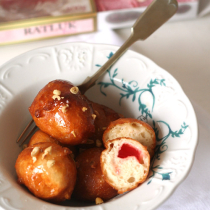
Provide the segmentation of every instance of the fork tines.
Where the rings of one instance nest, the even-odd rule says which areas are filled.
[[[22,146],[23,144],[28,138],[35,130],[37,127],[36,125],[33,125],[33,121],[34,123],[33,118],[26,127],[19,137],[16,142],[19,143],[17,142],[21,142],[19,146]],[[30,131],[31,126],[32,128]]]

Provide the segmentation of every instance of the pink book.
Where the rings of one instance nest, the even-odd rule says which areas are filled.
[[[140,7],[146,7],[150,4],[151,4],[153,0],[95,0],[95,1],[97,8],[98,11],[106,11],[113,10],[124,9]],[[194,2],[199,0],[176,0],[179,2]]]
[[[73,15],[71,14],[84,13],[91,12],[90,4],[90,0],[0,0],[0,23],[3,22],[21,20],[40,17],[52,16]]]
[[[11,43],[16,43],[21,42],[41,39],[61,36],[92,32],[96,30],[96,16],[95,9],[92,5],[90,0],[0,0],[0,45]]]

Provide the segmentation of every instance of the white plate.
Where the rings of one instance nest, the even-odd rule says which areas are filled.
[[[40,209],[45,210],[49,209],[54,210],[68,210],[72,209],[77,210],[109,210],[113,209],[146,210],[154,209],[169,197],[175,189],[187,175],[191,168],[198,139],[197,123],[195,114],[191,104],[178,83],[171,75],[147,58],[132,51],[126,52],[123,56],[111,69],[106,75],[99,79],[96,86],[87,91],[87,96],[92,100],[108,106],[118,112],[123,114],[127,117],[133,117],[146,121],[154,128],[157,135],[157,143],[156,154],[151,163],[151,170],[148,180],[136,189],[101,205],[89,206],[72,202],[64,202],[62,206],[51,204],[34,197],[24,188],[16,183],[16,175],[14,167],[16,159],[21,150],[15,142],[17,138],[30,119],[30,115],[27,110],[39,90],[48,82],[55,79],[62,79],[69,80],[76,85],[80,84],[87,76],[91,75],[117,50],[116,46],[80,43],[69,43],[33,50],[17,57],[8,62],[0,68],[0,187],[0,205],[3,209],[14,210],[18,209],[35,210]],[[67,205],[77,205],[77,207],[72,207]]]

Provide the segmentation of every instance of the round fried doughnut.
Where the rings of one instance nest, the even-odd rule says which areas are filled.
[[[54,80],[47,84],[37,95],[29,108],[30,113],[36,124],[42,131],[48,134],[54,138],[58,140],[63,144],[75,145],[85,143],[88,138],[94,133],[95,129],[94,124],[94,120],[92,107],[88,100],[80,92],[77,87],[73,86],[73,84],[67,81],[61,80]]]
[[[113,121],[114,121],[124,116],[122,116],[122,115],[109,108],[108,107],[97,103],[91,102],[91,104],[93,108],[95,116],[95,123],[94,121],[95,128],[95,132],[91,137],[91,139],[102,139],[103,134],[108,125]]]
[[[147,177],[149,172],[150,162],[150,156],[145,146],[144,146],[136,140],[129,138],[125,137],[121,137],[116,139],[107,141],[105,145],[107,149],[102,152],[101,157],[101,167],[104,178],[113,188],[117,190],[119,194],[129,191],[135,188],[145,181]]]
[[[76,168],[75,163],[70,156],[71,152],[68,148],[64,148],[57,144],[53,143],[45,142],[47,143],[38,143],[32,146],[25,148],[19,155],[16,161],[15,167],[19,183],[24,185],[37,197],[47,201],[56,202],[60,202],[70,198],[74,188],[76,181]]]
[[[104,132],[107,127],[111,122],[123,117],[122,115],[109,108],[106,106],[90,101],[91,104],[93,108],[95,119],[94,123],[95,127],[95,131],[93,135],[89,138],[85,144],[81,144],[77,146],[83,150],[84,149],[86,149],[96,147],[104,147],[102,140],[102,137]]]
[[[47,134],[40,130],[39,130],[35,132],[29,141],[28,146],[31,146],[37,143],[46,142],[50,142],[54,143],[59,144],[59,141],[58,141]]]
[[[117,120],[110,123],[110,124],[105,131],[103,135],[103,141],[104,145],[105,145],[107,141],[117,138],[122,137],[128,137],[134,139],[138,141],[142,144],[147,147],[148,152],[149,152],[151,157],[153,157],[155,151],[156,143],[156,138],[155,133],[152,127],[148,124],[144,122],[137,119],[131,118],[122,118]]]
[[[112,188],[104,179],[104,177],[101,170],[100,163],[100,158],[101,152],[104,150],[101,148],[91,148],[86,150],[77,156],[76,160],[77,172],[77,180],[74,191],[72,195],[72,196],[78,200],[85,201],[94,201],[98,197],[105,201],[110,199],[117,195],[117,191]]]
[[[71,156],[74,158],[78,153],[78,149],[74,147],[76,146],[70,145],[66,145],[62,144],[57,140],[53,138],[47,134],[40,130],[39,130],[35,132],[31,138],[28,144],[28,146],[31,146],[37,143],[46,142],[50,142],[58,144],[64,147],[70,148],[69,149],[72,151]]]

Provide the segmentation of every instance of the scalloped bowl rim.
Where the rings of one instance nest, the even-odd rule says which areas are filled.
[[[192,167],[195,156],[195,152],[197,147],[198,141],[198,126],[195,112],[194,111],[193,107],[188,98],[184,92],[181,86],[175,78],[168,72],[160,67],[151,60],[145,56],[131,50],[129,50],[123,55],[125,56],[130,53],[131,54],[141,58],[141,59],[145,60],[156,67],[158,70],[164,72],[164,74],[168,75],[173,78],[173,79],[176,83],[176,84],[180,89],[185,98],[189,102],[188,106],[192,109],[192,114],[195,120],[195,126],[197,130],[196,129],[195,134],[193,137],[195,142],[194,147],[190,150],[192,155],[192,159],[191,157],[189,164],[186,166],[188,167],[187,171],[183,174],[181,178],[177,183],[173,183],[173,187],[169,189],[167,195],[164,195],[164,199],[163,199],[155,205],[149,209],[153,209],[159,206],[169,198],[175,190],[188,175]],[[96,47],[107,48],[111,48],[115,50],[116,50],[120,47],[114,45],[100,44],[94,44],[82,42],[75,42],[73,43],[65,43],[34,49],[20,55],[8,61],[0,67],[0,71],[1,70],[4,70],[5,66],[10,65],[11,63],[23,58],[29,54],[32,53],[47,49],[56,48],[56,47],[61,49],[62,47],[75,45],[81,46],[86,45]],[[103,209],[103,205],[105,205],[107,204],[102,204],[102,205],[96,206],[88,206],[86,207],[82,206],[81,209],[100,209],[99,206],[101,206],[101,209]],[[41,204],[43,202],[44,206],[55,207],[55,205],[48,203],[45,202],[40,200]],[[108,203],[110,204],[115,201],[109,201]],[[65,206],[65,208],[67,208],[71,209],[71,207]],[[72,208],[76,208],[80,209],[80,207],[74,207]],[[121,61],[122,62],[120,59],[116,64]],[[10,100],[7,102],[9,103],[12,101]],[[1,189],[0,191],[0,198],[1,196]],[[0,91],[0,97],[1,95],[1,89]],[[91,74],[94,73],[92,70]],[[109,208],[110,206],[111,205],[107,206]],[[0,81],[1,83],[1,79],[0,77]],[[0,205],[1,207],[1,203],[0,201]],[[58,206],[58,208],[60,207],[62,206]],[[3,82],[2,85],[4,85]],[[106,206],[105,209],[107,209]],[[3,109],[4,111],[4,106]],[[1,116],[1,111],[0,114]],[[1,75],[1,71],[0,72]]]

